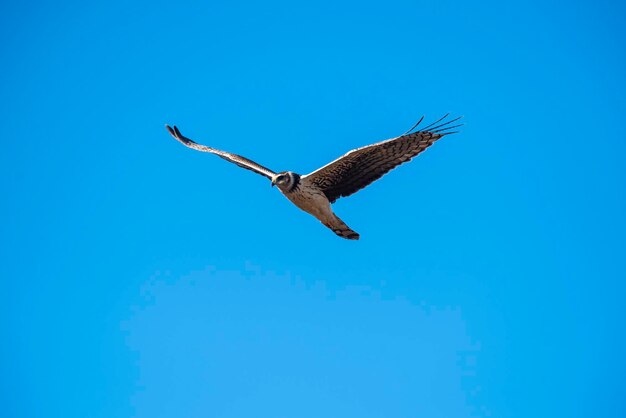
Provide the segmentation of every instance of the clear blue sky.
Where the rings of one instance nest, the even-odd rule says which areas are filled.
[[[626,52],[625,7],[618,1],[439,2],[273,2],[214,4],[210,2],[114,2],[3,2],[0,7],[1,71],[0,236],[0,400],[5,417],[554,417],[625,416],[626,190]],[[163,124],[175,124],[197,141],[248,156],[275,170],[311,171],[351,149],[401,134],[422,115],[432,120],[447,112],[466,117],[462,132],[439,142],[428,151],[352,197],[336,202],[335,211],[362,236],[359,242],[341,240],[308,215],[296,209],[263,178],[213,156],[186,149],[169,137]]]

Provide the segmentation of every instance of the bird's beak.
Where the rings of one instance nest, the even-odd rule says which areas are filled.
[[[275,186],[275,182],[273,179],[271,182],[271,187],[274,187]]]

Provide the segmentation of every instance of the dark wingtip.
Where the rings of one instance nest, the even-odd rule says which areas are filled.
[[[168,131],[172,136],[176,137],[176,135],[174,129],[167,124],[165,126]]]
[[[455,125],[452,125],[453,123],[458,121],[464,117],[460,116],[445,122],[441,122],[450,114],[448,113],[443,117],[426,127],[422,129],[422,132],[429,132],[435,134],[441,135],[441,136],[451,133],[447,130],[450,130],[464,125],[463,123],[459,123]]]
[[[449,126],[442,128],[438,129],[429,131],[429,132],[434,133],[438,133],[445,134],[448,130],[463,126],[465,125],[463,124],[458,124],[456,125]]]
[[[193,142],[183,136],[177,127],[177,126],[170,127],[170,126],[166,124],[166,128],[171,135],[176,139],[181,142],[186,143]]]
[[[408,130],[401,135],[402,136],[406,135],[410,133],[416,128],[417,128],[422,121],[423,121],[424,117],[425,116],[421,116],[421,118]]]

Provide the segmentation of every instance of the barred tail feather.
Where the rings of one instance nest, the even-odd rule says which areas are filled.
[[[332,230],[336,235],[345,239],[353,240],[357,240],[361,237],[359,234],[348,227],[340,218],[333,214],[333,218],[328,222],[323,222],[325,226]]]

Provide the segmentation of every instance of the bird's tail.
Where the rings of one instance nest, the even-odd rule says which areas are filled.
[[[348,227],[340,218],[333,214],[333,217],[327,222],[323,222],[325,226],[332,230],[337,236],[347,239],[354,240],[358,240],[360,236],[359,234]]]

